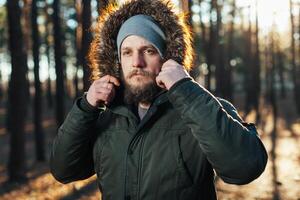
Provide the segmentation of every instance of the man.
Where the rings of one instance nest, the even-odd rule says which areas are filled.
[[[267,160],[266,151],[258,136],[254,125],[243,122],[232,105],[224,100],[218,99],[191,78],[187,72],[192,61],[192,54],[190,34],[184,20],[174,13],[170,4],[159,0],[133,0],[118,8],[109,7],[106,13],[100,18],[89,56],[94,80],[87,93],[77,100],[62,126],[54,142],[51,154],[51,172],[58,181],[66,183],[87,178],[96,173],[99,187],[103,199],[159,200],[163,199],[210,200],[216,199],[214,184],[214,170],[225,182],[233,184],[246,184],[258,177],[264,170]]]

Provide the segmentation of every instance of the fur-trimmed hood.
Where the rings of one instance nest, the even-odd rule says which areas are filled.
[[[143,14],[151,16],[159,23],[167,37],[165,59],[172,59],[183,65],[188,71],[191,69],[193,61],[193,55],[192,38],[190,29],[186,23],[185,15],[176,12],[173,3],[169,0],[131,0],[122,5],[110,4],[106,9],[102,11],[102,15],[98,19],[97,24],[94,30],[94,38],[91,44],[88,57],[89,65],[92,71],[91,78],[93,80],[108,74],[120,78],[120,65],[118,58],[116,39],[118,32],[122,24],[130,17],[139,14]]]

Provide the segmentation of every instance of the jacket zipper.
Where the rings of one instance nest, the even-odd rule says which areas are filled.
[[[142,159],[143,161],[142,157],[143,157],[144,146],[146,134],[142,134],[141,143],[141,148],[139,154],[138,169],[138,173],[137,182],[138,186],[137,195],[137,200],[141,199],[140,198],[140,190],[141,182],[140,184],[141,179],[142,167]]]
[[[144,135],[141,131],[143,127],[144,127],[146,123],[142,123],[144,124],[141,127],[139,124],[137,131],[134,135],[129,144],[128,147],[126,155],[125,164],[125,172],[124,189],[124,196],[126,197],[128,193],[127,183],[128,177],[128,168],[127,164],[128,160],[128,155],[131,155],[133,152],[134,147],[138,138],[141,136],[142,136],[141,140],[142,140],[141,148],[143,148],[144,140],[143,141]],[[141,171],[140,173],[140,168],[139,166],[142,159],[142,154],[140,153],[139,152],[138,170],[138,178],[137,176],[138,182],[138,196],[139,194],[139,178]],[[156,107],[155,110],[149,110],[150,112],[146,114],[144,118],[149,116],[146,115],[151,115],[148,117],[150,118],[146,120],[148,121],[152,117],[156,110]],[[139,196],[138,197],[139,199]]]
[[[141,134],[140,130],[136,133],[135,133],[129,144],[126,155],[125,164],[125,174],[124,187],[124,191],[125,197],[127,196],[129,192],[127,191],[129,191],[127,187],[128,173],[128,156],[132,154],[133,152],[133,148],[137,140],[140,136],[143,136],[143,134]],[[141,164],[139,164],[140,162],[140,157],[138,163],[138,166]],[[138,171],[140,170],[139,166],[138,168]],[[138,183],[139,181],[139,177],[137,177],[138,179]],[[141,154],[138,156],[141,157]],[[138,174],[141,173],[139,172],[138,172]],[[143,137],[142,138],[143,140]]]

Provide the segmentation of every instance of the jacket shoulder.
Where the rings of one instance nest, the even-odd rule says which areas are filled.
[[[227,100],[223,99],[224,98],[217,97],[218,101],[219,101],[226,112],[232,117],[240,122],[244,122],[243,121],[241,117],[238,113],[237,110],[232,103]]]

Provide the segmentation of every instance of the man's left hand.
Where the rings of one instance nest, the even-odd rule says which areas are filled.
[[[171,59],[170,59],[164,63],[163,64],[160,72],[156,78],[156,81],[159,87],[169,90],[175,83],[184,78],[190,77],[190,76],[183,66],[179,64],[175,61]]]

